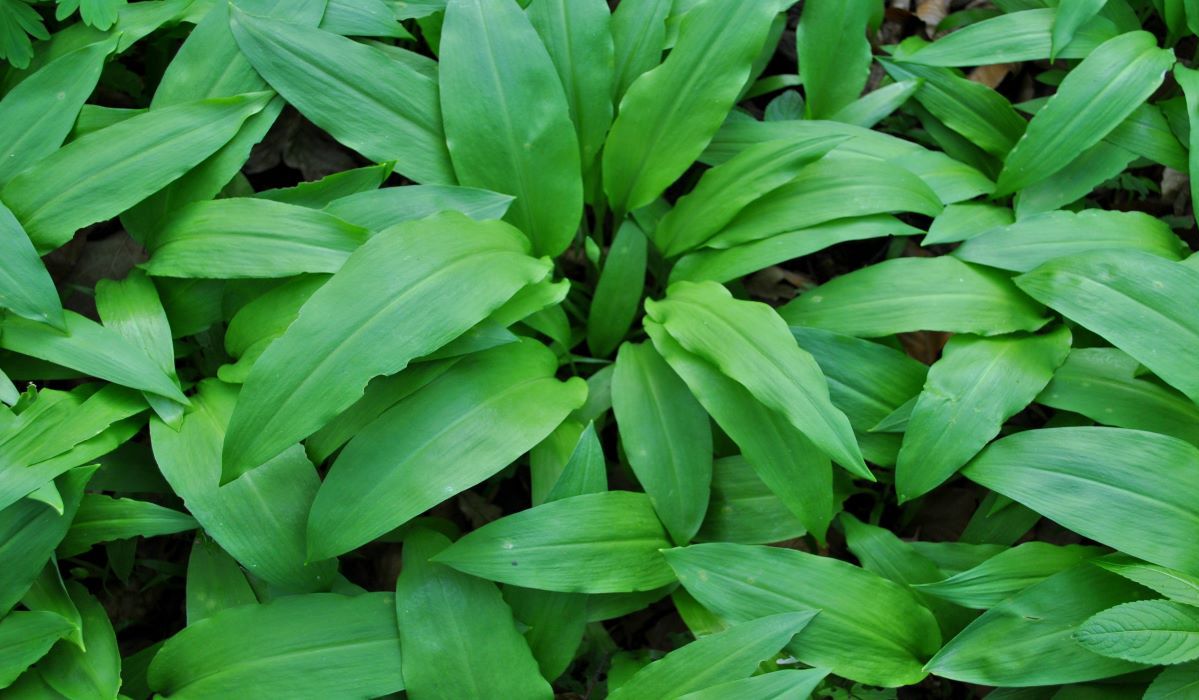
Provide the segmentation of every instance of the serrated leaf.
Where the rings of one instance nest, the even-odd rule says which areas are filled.
[[[1122,604],[1096,614],[1083,623],[1074,634],[1074,638],[1084,647],[1096,653],[1139,663],[1169,665],[1189,661],[1199,657],[1199,609],[1169,601],[1147,600]]]

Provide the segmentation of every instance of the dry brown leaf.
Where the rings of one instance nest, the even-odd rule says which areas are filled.
[[[913,14],[920,18],[925,24],[930,34],[948,14],[950,9],[951,0],[921,0],[917,4]]]
[[[794,298],[801,289],[806,289],[814,286],[813,281],[803,275],[790,271],[778,266],[773,266],[762,270],[748,278],[745,282],[746,289],[756,298],[771,302],[785,301]]]
[[[1003,81],[1005,77],[1015,69],[1016,64],[1010,63],[995,64],[980,66],[973,69],[968,75],[968,79],[994,89]]]

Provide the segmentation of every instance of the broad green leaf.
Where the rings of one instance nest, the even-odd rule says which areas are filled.
[[[749,147],[728,161],[705,172],[691,191],[680,198],[654,229],[653,240],[665,256],[672,257],[700,246],[718,233],[752,202],[793,180],[804,171],[805,166],[822,157],[844,139],[835,137],[816,137],[809,139],[771,141]]]
[[[115,498],[98,494],[86,494],[82,500],[69,530],[58,548],[60,556],[71,557],[85,552],[95,544],[134,537],[150,537],[188,531],[199,526],[191,516],[148,502],[122,498]]]
[[[870,128],[892,114],[912,97],[920,87],[921,80],[902,80],[881,87],[870,92],[831,115],[828,119],[866,128]]]
[[[645,287],[646,265],[648,242],[645,235],[637,223],[631,219],[627,219],[619,227],[604,262],[589,312],[587,327],[588,346],[594,356],[603,357],[611,354],[632,327]]]
[[[832,673],[858,682],[889,687],[917,683],[926,675],[921,667],[940,645],[940,634],[932,614],[905,588],[850,564],[789,549],[717,543],[668,550],[665,555],[685,588],[704,606],[728,622],[737,623],[777,613],[810,610],[820,611],[787,650],[806,664],[832,669]]]
[[[69,620],[55,613],[39,611],[18,611],[0,619],[0,689],[9,687],[28,667],[44,656],[57,641],[69,635],[75,628]]]
[[[1131,151],[1138,155],[1183,172],[1188,169],[1187,150],[1173,132],[1161,108],[1155,104],[1145,103],[1140,106],[1105,138],[1105,142]]]
[[[872,59],[870,44],[866,36],[867,26],[876,8],[870,0],[813,0],[804,4],[796,34],[800,73],[804,85],[807,117],[811,119],[827,118],[858,98],[866,84]]]
[[[0,255],[6,262],[0,270],[0,308],[5,308],[27,319],[47,323],[61,330],[66,330],[62,307],[55,285],[25,231],[10,211],[0,202]]]
[[[115,631],[105,608],[80,584],[73,581],[67,584],[68,592],[81,614],[83,647],[64,643],[57,644],[38,665],[45,683],[66,698],[100,698],[115,700],[121,684],[121,659]]]
[[[590,593],[611,593],[648,591],[673,582],[674,577],[659,551],[670,545],[646,495],[622,491],[610,491],[573,497],[547,503],[502,518],[469,533],[433,559],[466,573],[496,581],[542,590]]]
[[[1008,156],[998,181],[996,195],[1009,194],[1045,179],[1064,167],[1074,156],[1097,143],[1127,117],[1158,88],[1175,59],[1171,50],[1158,49],[1154,35],[1139,31],[1119,35],[1099,46],[1073,70],[1069,72],[1055,93],[1030,122],[1024,136]]]
[[[721,700],[734,697],[749,700],[783,700],[787,698],[808,698],[829,673],[826,669],[815,668],[798,670],[783,670],[717,685],[681,696],[679,700]]]
[[[1054,174],[1021,190],[1015,197],[1016,218],[1025,218],[1035,214],[1064,208],[1089,194],[1104,182],[1117,177],[1138,157],[1134,151],[1103,141],[1085,150]]]
[[[254,604],[258,602],[251,587],[237,562],[213,541],[204,535],[197,535],[187,563],[186,589],[186,618],[189,626],[228,608]]]
[[[447,537],[429,530],[417,529],[405,537],[403,569],[397,581],[396,605],[400,639],[403,650],[403,674],[406,690],[413,696],[459,700],[494,698],[553,698],[553,690],[539,674],[538,667],[525,640],[517,630],[512,613],[494,584],[462,573],[430,559],[451,544]]]
[[[1190,661],[1199,656],[1199,609],[1170,601],[1146,600],[1122,604],[1098,613],[1082,624],[1074,634],[1074,638],[1085,648],[1097,654],[1144,664],[1169,665]]]
[[[999,686],[1039,686],[1078,682],[1106,678],[1138,670],[1144,666],[1097,655],[1078,644],[1071,636],[1089,617],[1109,607],[1144,597],[1145,590],[1088,562],[1083,562],[1030,587],[989,610],[943,647],[927,665],[929,672],[942,677],[968,683]]]
[[[807,530],[780,498],[766,485],[747,460],[739,455],[716,460],[713,465],[711,495],[706,516],[696,537],[700,541],[731,542],[746,544],[766,544],[801,537]]]
[[[11,316],[0,323],[0,347],[58,364],[124,386],[152,393],[186,405],[188,400],[165,370],[140,347],[127,339],[117,331],[98,324],[85,317],[70,311],[65,311],[66,333],[46,325]]]
[[[25,594],[51,557],[55,548],[66,533],[82,496],[83,491],[94,470],[85,468],[71,471],[57,479],[56,485],[63,496],[64,512],[60,514],[43,503],[29,499],[20,500],[0,511],[0,602],[0,612],[7,614]]]
[[[838,219],[793,231],[772,235],[766,238],[725,249],[702,249],[683,255],[671,270],[670,282],[709,280],[722,283],[778,264],[814,253],[844,242],[883,237],[920,234],[921,230],[911,226],[890,215],[878,214],[852,218]]]
[[[1062,50],[1072,42],[1078,30],[1093,18],[1101,11],[1107,0],[1061,0],[1058,5],[1057,12],[1053,25],[1052,34],[1052,47],[1049,57],[1052,62]]]
[[[967,477],[1030,508],[1081,535],[1148,561],[1199,575],[1199,553],[1172,544],[1199,533],[1199,513],[1193,506],[1199,494],[1199,449],[1178,439],[1153,433],[1115,428],[1076,427],[1034,430],[1012,435],[991,444],[962,471]]]
[[[1145,691],[1144,700],[1183,700],[1193,695],[1199,688],[1199,661],[1191,663],[1168,667],[1159,674]]]
[[[320,25],[321,29],[346,36],[365,36],[388,37],[411,40],[415,38],[400,24],[394,11],[386,0],[330,0]]]
[[[1036,330],[1048,321],[1040,315],[1042,307],[1023,294],[1001,273],[963,263],[951,257],[943,256],[934,258],[900,258],[873,265],[839,277],[803,294],[779,310],[780,315],[792,326],[812,326],[835,332],[862,337],[875,337],[920,330],[930,330],[987,335]]]
[[[1072,335],[1067,328],[1061,327],[1044,335],[983,338],[959,335],[950,339],[941,357],[929,370],[927,381],[914,406],[897,460],[895,473],[897,498],[902,503],[927,493],[943,483],[999,433],[1004,422],[1029,405],[1050,380],[1069,352]]]
[[[613,37],[615,64],[614,68],[613,95],[618,105],[630,85],[640,76],[660,63],[666,43],[666,20],[673,6],[672,0],[630,0],[618,4],[612,16],[610,29]]]
[[[581,166],[584,172],[590,169],[602,146],[613,117],[613,103],[611,97],[615,75],[614,40],[610,29],[611,13],[605,0],[536,0],[528,5],[527,15],[552,59],[566,95],[571,117],[578,136]]]
[[[968,240],[954,252],[955,256],[966,261],[1019,272],[1027,272],[1050,260],[1091,251],[1106,250],[1117,252],[1132,250],[1147,252],[1167,260],[1179,261],[1186,246],[1163,221],[1139,212],[1085,210],[1081,212],[1056,211],[1033,215],[1006,226],[995,228]]]
[[[678,40],[664,63],[636,78],[624,95],[604,148],[603,161],[604,189],[614,210],[625,212],[641,208],[660,196],[700,155],[734,105],[769,32],[778,8],[770,2],[743,4],[710,1],[701,3],[682,17]]]
[[[814,537],[822,541],[834,513],[833,475],[830,461],[785,415],[764,405],[745,387],[723,373],[716,365],[687,351],[657,324],[650,322],[645,327],[657,350],[688,385],[694,395],[722,429],[741,449],[743,455],[766,485]]]
[[[1175,601],[1199,607],[1199,578],[1160,565],[1145,563],[1124,555],[1114,555],[1095,562],[1106,569],[1153,590]]]
[[[80,228],[116,215],[172,182],[230,140],[245,120],[265,107],[270,95],[261,93],[199,101],[147,112],[75,140],[11,179],[0,191],[0,196],[20,221],[40,252],[48,252],[68,242]]]
[[[84,648],[82,633],[83,622],[78,607],[70,596],[60,572],[57,559],[52,556],[20,601],[29,610],[51,613],[68,621],[72,628],[65,634],[60,635],[79,647]]]
[[[1199,170],[1199,120],[1199,70],[1190,69],[1178,63],[1174,69],[1173,74],[1184,94],[1189,133],[1187,146],[1188,150],[1188,172]],[[1199,181],[1192,181],[1190,190],[1193,200],[1199,193]]]
[[[0,185],[57,149],[67,137],[83,104],[95,88],[105,61],[114,48],[113,40],[103,40],[72,51],[48,63],[9,91],[0,103]]]
[[[975,567],[939,581],[921,582],[917,590],[968,608],[985,609],[994,607],[1023,590],[1057,573],[1103,553],[1100,549],[1075,545],[1057,546],[1041,542],[1027,542],[988,559]]]
[[[318,180],[301,182],[294,186],[260,191],[253,194],[256,198],[317,209],[326,208],[334,202],[362,193],[376,191],[392,173],[395,165],[391,161],[380,164],[351,169],[331,174]]]
[[[351,223],[378,232],[398,223],[425,218],[443,211],[457,211],[477,220],[499,219],[503,217],[513,200],[511,196],[474,188],[439,185],[391,187],[348,196],[335,200],[325,207],[325,212]]]
[[[170,638],[155,657],[149,668],[149,687],[164,696],[186,698],[226,698],[251,688],[265,697],[377,697],[402,690],[401,655],[392,594],[370,593],[351,597],[332,594],[315,594],[284,597],[264,605],[250,605],[227,609],[182,630]]]
[[[551,501],[578,495],[607,491],[606,460],[593,423],[589,423],[580,435],[578,442],[565,463],[560,475],[546,495],[545,500]]]
[[[476,324],[525,285],[538,281],[547,274],[547,264],[527,256],[527,242],[516,229],[499,222],[475,222],[462,215],[446,213],[429,219],[397,225],[362,245],[333,277],[312,296],[282,336],[268,347],[251,371],[230,423],[223,454],[223,482],[245,473],[315,431],[359,398],[371,377],[399,373],[412,359],[434,351]]]
[[[943,209],[936,193],[916,175],[900,166],[887,163],[864,164],[861,159],[836,152],[808,166],[795,178],[743,208],[721,231],[705,243],[711,247],[726,248],[813,226],[833,220],[893,212],[913,212],[934,217]]]
[[[925,246],[933,244],[949,243],[967,240],[997,228],[1011,225],[1015,219],[1011,209],[981,202],[970,202],[946,206],[940,215],[935,218],[922,242]]]
[[[393,406],[361,430],[344,448],[322,485],[309,515],[308,535],[310,559],[317,560],[349,551],[391,530],[441,502],[491,477],[541,441],[584,401],[585,384],[577,378],[566,384],[554,378],[558,360],[543,346],[530,340],[467,356],[427,386]]]
[[[567,97],[551,59],[528,18],[514,0],[448,0],[441,42],[441,104],[445,120],[447,140],[455,171],[462,185],[486,188],[516,197],[506,219],[528,235],[537,255],[558,255],[569,246],[579,225],[582,206],[582,184],[578,140],[571,122]]]
[[[836,151],[839,155],[856,159],[859,170],[868,170],[881,162],[897,166],[920,178],[944,204],[965,200],[993,190],[995,185],[979,171],[942,153],[926,149],[914,143],[891,135],[857,126],[833,121],[805,120],[762,122],[751,120],[730,119],[723,125],[701,157],[701,162],[711,165],[722,163],[751,145],[771,140],[809,138],[820,135],[849,137]]]
[[[542,676],[548,680],[556,679],[564,673],[574,659],[585,634],[587,622],[587,605],[590,597],[585,594],[544,591],[508,585],[503,588],[504,601],[511,607],[513,616],[528,628],[524,630],[524,638],[538,663]]]
[[[455,180],[443,132],[437,80],[382,51],[323,30],[260,17],[235,9],[231,14],[231,28],[238,45],[253,67],[294,107],[336,139],[373,161],[396,161],[396,170],[420,183],[454,184]],[[386,74],[387,80],[376,79]]]
[[[1035,401],[1046,406],[1083,415],[1101,424],[1160,433],[1178,438],[1199,446],[1199,406],[1189,399],[1149,378],[1137,378],[1139,362],[1115,348],[1076,348]]]
[[[850,471],[867,478],[869,474],[847,419],[828,399],[828,385],[815,360],[798,346],[786,326],[773,309],[763,304],[735,300],[725,288],[717,284],[680,282],[671,286],[665,300],[646,302],[647,314],[685,350],[712,364],[744,387],[765,405],[784,416],[826,454]]]
[[[322,211],[295,205],[252,198],[229,198],[195,203],[172,214],[149,245],[151,258],[143,267],[153,276],[217,278],[260,278],[285,277],[305,273],[335,273],[350,255],[368,239],[369,232]]]
[[[1164,380],[1193,399],[1199,399],[1199,376],[1190,360],[1191,350],[1199,345],[1199,270],[1146,253],[1128,250],[1089,253],[1050,261],[1016,279],[1016,284],[1028,294],[1109,341],[1135,358]]]
[[[777,652],[818,615],[817,610],[771,615],[737,624],[722,632],[706,636],[683,646],[641,669],[609,696],[614,700],[673,700],[693,691],[703,690],[716,684],[749,676],[761,662]]]
[[[192,405],[178,432],[155,420],[151,422],[150,433],[155,460],[168,483],[208,534],[255,576],[286,592],[309,592],[328,588],[335,572],[334,562],[308,562],[305,527],[312,502],[321,481],[298,445],[231,484],[219,488],[221,449],[227,424],[237,398],[236,389],[211,378],[200,383]]]
[[[946,36],[903,58],[906,62],[937,66],[973,66],[1007,62],[1015,63],[1045,59],[1055,52],[1054,33],[1059,11],[1041,7],[1012,11],[971,24]],[[1077,28],[1072,40],[1056,47],[1056,57],[1072,59],[1084,58],[1100,44],[1117,35],[1117,28],[1106,18],[1095,18]]]
[[[618,353],[612,383],[613,408],[626,458],[638,480],[649,496],[657,513],[676,543],[685,544],[696,534],[707,510],[712,470],[712,442],[708,415],[684,382],[650,344],[625,343]]]

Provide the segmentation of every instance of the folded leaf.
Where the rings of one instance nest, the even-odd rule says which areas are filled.
[[[1199,270],[1146,253],[1128,250],[1089,253],[1050,261],[1016,279],[1016,284],[1029,295],[1104,338],[1139,361],[1164,380],[1194,400],[1199,400],[1199,376],[1190,360],[1192,348],[1199,347]]]
[[[231,14],[231,29],[239,47],[256,70],[292,105],[333,137],[374,161],[396,161],[396,170],[420,183],[453,184],[456,180],[445,145],[437,80],[380,50],[319,29],[256,16],[236,9]]]
[[[702,544],[667,551],[665,555],[685,588],[705,607],[728,622],[742,622],[777,613],[813,610],[820,611],[787,649],[806,664],[829,668],[837,675],[862,683],[891,687],[919,682],[925,675],[921,664],[939,648],[940,636],[934,617],[911,593],[899,585],[847,563],[789,549],[728,544]]]
[[[1199,494],[1199,449],[1181,440],[1153,433],[1115,428],[1078,427],[1034,430],[1011,435],[990,445],[962,471],[965,476],[1030,508],[1079,534],[1139,558],[1199,575],[1199,553],[1173,545],[1181,539],[1199,535],[1199,509],[1195,508]]]
[[[227,609],[188,627],[168,639],[149,666],[149,687],[165,696],[202,699],[228,697],[252,686],[254,692],[276,697],[377,697],[402,690],[401,655],[392,594],[369,593],[351,597],[328,593],[283,597],[264,605],[250,605]]]
[[[83,647],[70,644],[57,644],[38,666],[47,685],[59,694],[68,698],[115,698],[121,685],[121,659],[115,631],[105,608],[79,583],[72,581],[66,585],[71,598],[81,613]]]
[[[494,698],[553,698],[553,690],[539,674],[537,665],[525,640],[517,630],[512,613],[494,584],[459,572],[430,559],[451,544],[447,537],[429,530],[417,529],[404,538],[404,565],[396,586],[397,619],[403,654],[403,678],[408,694],[448,700],[460,700]]]
[[[573,497],[551,502],[504,517],[469,533],[432,559],[467,573],[496,581],[549,591],[600,593],[648,591],[673,582],[674,577],[659,550],[670,546],[648,498],[643,494],[620,491],[610,491]]]
[[[875,337],[920,330],[930,330],[987,335],[1036,330],[1048,321],[1040,315],[1042,307],[1023,294],[1003,274],[963,263],[951,257],[943,256],[935,258],[900,258],[873,265],[839,277],[803,294],[779,310],[780,315],[792,326],[812,326],[835,332],[862,337]]]
[[[264,109],[270,96],[264,92],[233,97],[199,101],[147,112],[81,137],[36,163],[9,181],[0,192],[0,197],[18,218],[40,252],[48,252],[68,242],[80,228],[115,216],[179,177],[230,140],[248,117]],[[78,173],[88,173],[88,177],[80,178]]]
[[[448,0],[441,42],[441,105],[445,116],[446,136],[455,171],[462,185],[481,187],[516,197],[506,219],[529,236],[536,254],[555,256],[566,250],[578,228],[582,211],[582,184],[578,138],[573,127],[567,97],[551,59],[534,28],[515,0]]]
[[[547,264],[527,256],[527,242],[516,229],[498,222],[475,222],[460,214],[446,213],[429,219],[397,225],[361,246],[334,276],[311,297],[284,334],[269,346],[251,370],[233,415],[223,453],[223,482],[250,470],[316,430],[359,398],[371,377],[398,373],[413,359],[436,350],[475,325],[524,286],[545,277]]]
[[[664,63],[641,75],[628,88],[605,144],[603,156],[604,189],[614,210],[628,213],[652,202],[693,163],[710,141],[737,100],[769,32],[778,10],[770,1],[745,5],[704,1],[682,17],[678,40]]]
[[[70,621],[56,613],[39,611],[19,611],[10,614],[0,620],[0,689],[9,687],[26,669],[47,653],[54,644],[71,633],[74,627]]]
[[[968,608],[985,609],[994,607],[1025,589],[1055,574],[1101,554],[1101,549],[1076,545],[1057,546],[1041,542],[1028,542],[1004,551],[974,567],[943,580],[918,584],[917,590]]]
[[[30,320],[47,323],[61,330],[66,330],[62,307],[54,283],[25,231],[10,211],[0,202],[0,255],[5,261],[4,267],[0,269],[0,306]]]
[[[603,264],[589,311],[587,327],[588,346],[593,355],[600,357],[609,355],[620,343],[632,326],[644,291],[648,242],[644,233],[635,221],[627,219],[618,229]]]
[[[1097,654],[1145,664],[1176,664],[1199,658],[1199,609],[1169,601],[1147,600],[1122,604],[1098,613],[1082,624],[1074,634],[1074,638],[1085,648]]]

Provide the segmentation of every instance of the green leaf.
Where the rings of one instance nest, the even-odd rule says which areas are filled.
[[[393,161],[362,167],[334,173],[318,180],[301,182],[294,186],[260,191],[253,194],[255,198],[268,200],[316,209],[326,208],[334,202],[362,193],[377,191],[392,173],[394,168]]]
[[[1028,431],[1004,438],[987,447],[963,472],[967,477],[1028,507],[1083,536],[1151,562],[1199,574],[1199,553],[1172,544],[1199,533],[1199,515],[1191,505],[1199,494],[1199,449],[1176,438],[1133,430],[1093,427],[1069,427]]]
[[[826,669],[804,669],[800,670],[783,670],[717,685],[681,696],[679,700],[720,700],[733,697],[757,700],[781,700],[792,697],[805,698],[811,695],[829,673]]]
[[[683,545],[689,541],[699,528],[707,509],[712,470],[712,442],[708,415],[692,395],[684,382],[650,344],[626,344],[620,348],[612,381],[612,403],[626,458],[674,541]]]
[[[867,0],[813,0],[804,4],[796,34],[800,73],[804,85],[807,117],[811,119],[825,119],[858,98],[866,84],[872,59],[870,43],[867,38],[867,27],[876,8]]]
[[[189,511],[209,535],[253,574],[283,591],[304,592],[327,589],[335,572],[334,562],[307,562],[306,521],[321,480],[298,445],[232,483],[219,489],[221,451],[227,425],[237,397],[236,389],[211,378],[200,383],[191,407],[177,432],[158,420],[151,421],[150,432],[154,458],[172,490],[182,498]]]
[[[729,160],[705,172],[691,191],[677,200],[674,206],[661,220],[653,232],[653,241],[665,256],[672,257],[702,245],[719,232],[752,202],[785,185],[801,174],[806,166],[822,157],[844,139],[818,136],[810,139],[797,139],[765,142],[745,149]]]
[[[771,615],[737,624],[721,632],[706,636],[683,646],[641,669],[609,696],[613,700],[672,700],[719,683],[749,676],[761,662],[777,652],[818,615],[817,610]]]
[[[211,539],[203,535],[196,536],[187,564],[186,591],[186,618],[189,626],[228,608],[256,604],[258,601],[237,562]]]
[[[1167,382],[1193,399],[1199,399],[1199,375],[1188,360],[1190,351],[1199,344],[1199,270],[1138,251],[1104,251],[1053,260],[1015,279],[1017,285],[1028,294],[1109,341],[1135,358]]]
[[[528,235],[537,255],[558,255],[569,246],[579,225],[582,206],[582,184],[578,140],[571,122],[567,97],[551,59],[528,18],[514,0],[448,0],[441,42],[441,99],[449,148],[458,178],[463,185],[480,187],[516,196],[506,219]]]
[[[0,254],[6,262],[0,273],[0,308],[6,308],[25,318],[46,323],[65,331],[66,327],[61,304],[54,283],[21,225],[8,209],[0,202]]]
[[[715,365],[699,356],[688,352],[656,323],[649,323],[645,327],[656,348],[688,385],[692,392],[721,428],[741,449],[742,453],[761,479],[813,536],[821,541],[834,514],[833,476],[831,462],[785,415],[764,405],[745,387],[726,375]]]
[[[1009,12],[968,25],[902,58],[905,62],[936,66],[973,66],[1007,62],[1017,63],[1045,59],[1055,52],[1054,35],[1059,10],[1041,7]],[[1077,28],[1071,40],[1056,47],[1056,58],[1076,59],[1085,57],[1099,45],[1117,35],[1117,29],[1108,19],[1100,17],[1093,19]]]
[[[60,556],[71,557],[85,552],[95,544],[134,537],[150,537],[188,531],[199,526],[191,516],[152,503],[123,498],[114,498],[98,494],[86,494],[83,499],[69,530],[58,548]]]
[[[1079,29],[1087,23],[1101,11],[1108,0],[1063,0],[1058,4],[1057,15],[1054,20],[1052,32],[1052,47],[1049,57],[1051,61],[1055,59],[1061,51],[1071,43]]]
[[[403,675],[407,692],[423,697],[459,700],[494,698],[553,698],[553,690],[539,674],[537,664],[524,639],[516,628],[512,614],[494,584],[459,572],[430,559],[450,545],[448,538],[431,530],[417,529],[405,537],[403,569],[396,586],[397,615],[403,652]]]
[[[951,257],[943,256],[934,258],[898,258],[845,274],[803,294],[779,310],[780,315],[792,326],[812,326],[835,332],[862,337],[875,337],[920,330],[993,335],[1038,329],[1048,321],[1040,315],[1041,307],[1023,294],[1001,273],[963,263]]]
[[[604,187],[613,209],[621,212],[634,211],[652,202],[691,165],[707,145],[735,103],[770,30],[778,9],[769,1],[746,6],[721,2],[703,2],[682,17],[677,42],[664,63],[638,77],[625,92],[602,155]]]
[[[68,698],[115,698],[121,685],[121,659],[115,631],[104,607],[80,584],[73,581],[66,584],[69,594],[81,613],[83,646],[61,643],[55,646],[38,666],[45,682],[59,694]]]
[[[1069,352],[1072,335],[1067,328],[1061,327],[1044,335],[982,338],[959,335],[950,339],[940,359],[932,365],[926,382],[913,409],[897,459],[895,476],[897,497],[901,503],[926,494],[947,480],[1000,432],[1003,423],[1030,404],[1050,380]]]
[[[1183,92],[1189,129],[1188,142],[1188,172],[1199,170],[1199,120],[1199,70],[1189,69],[1180,64],[1175,66],[1173,74]],[[1199,182],[1192,182],[1190,190],[1193,199],[1199,194]]]
[[[563,468],[561,473],[545,497],[546,502],[578,495],[603,492],[607,490],[606,460],[593,423],[589,423],[580,435],[579,439]]]
[[[313,594],[280,598],[266,605],[250,605],[227,609],[182,630],[168,640],[150,664],[149,687],[165,696],[202,699],[230,697],[252,687],[256,693],[274,697],[377,697],[402,690],[401,655],[392,594],[370,593],[351,597],[332,594]]]
[[[615,593],[653,590],[675,580],[659,550],[670,546],[648,498],[643,494],[619,490],[572,497],[543,504],[502,518],[471,532],[433,559],[478,577],[540,590],[591,593]]]
[[[968,608],[987,609],[999,605],[1005,600],[1051,576],[1102,553],[1098,548],[1075,545],[1057,546],[1041,542],[1028,542],[1006,550],[974,567],[943,580],[919,583],[917,590]]]
[[[0,185],[56,150],[68,136],[85,101],[95,88],[106,58],[114,48],[114,41],[105,40],[83,46],[51,61],[12,88],[0,103]]]
[[[613,117],[613,103],[611,96],[615,76],[614,41],[610,28],[611,14],[605,0],[536,0],[528,5],[527,15],[552,59],[566,95],[572,121],[578,136],[582,171],[588,171],[599,153]]]
[[[135,344],[116,331],[71,311],[65,311],[66,333],[46,325],[11,316],[0,323],[0,347],[58,364],[121,385],[158,395],[186,405],[188,400],[165,370]]]
[[[1011,209],[980,202],[947,205],[939,216],[935,218],[922,242],[926,246],[933,244],[957,242],[970,239],[997,228],[1003,227],[1014,223],[1015,218]]]
[[[1145,563],[1124,555],[1114,555],[1095,562],[1106,569],[1153,590],[1175,601],[1199,607],[1199,578],[1160,565]]]
[[[666,43],[666,20],[673,6],[672,0],[630,0],[618,4],[612,15],[610,30],[613,38],[615,59],[613,89],[614,100],[618,105],[630,85],[640,76],[660,63]]]
[[[1174,62],[1173,51],[1158,49],[1155,37],[1147,32],[1139,31],[1119,35],[1098,47],[1073,70],[1068,73],[1056,92],[1030,122],[1024,136],[1007,157],[997,184],[996,195],[1009,194],[1045,179],[1062,169],[1074,156],[1097,143],[1115,128],[1155,91]]]
[[[513,200],[511,196],[474,188],[437,185],[393,187],[347,196],[336,200],[325,207],[325,212],[356,225],[378,232],[402,222],[426,218],[443,211],[457,211],[477,220],[499,219],[503,217]]]
[[[1194,662],[1170,667],[1163,670],[1150,685],[1143,696],[1144,700],[1181,700],[1193,694],[1199,687],[1199,663]]]
[[[764,304],[735,300],[725,288],[717,284],[680,282],[671,286],[665,300],[646,302],[647,315],[686,350],[714,365],[745,388],[765,405],[784,416],[826,454],[847,469],[867,478],[869,474],[847,419],[828,399],[828,385],[815,360],[799,347],[776,312]]]
[[[468,356],[428,385],[392,407],[362,429],[345,447],[322,484],[308,520],[309,559],[317,560],[347,552],[400,525],[441,502],[491,477],[542,440],[585,400],[585,385],[577,378],[566,384],[553,378],[558,361],[543,345],[527,340]]]
[[[82,634],[83,621],[78,608],[66,588],[56,558],[51,557],[20,601],[29,610],[51,613],[68,621],[72,628],[67,633],[61,636],[77,646],[84,649],[84,642]]]
[[[712,474],[711,495],[706,516],[696,537],[699,541],[732,542],[747,544],[767,544],[801,537],[807,530],[780,498],[766,485],[747,460],[739,455],[715,460]]]
[[[867,128],[871,128],[903,106],[919,89],[922,81],[918,80],[902,80],[877,88],[832,114],[828,119]]]
[[[1079,682],[1111,677],[1137,670],[1144,666],[1097,655],[1078,644],[1071,636],[1089,617],[1109,607],[1144,597],[1145,590],[1085,561],[1050,577],[990,609],[944,646],[928,664],[927,669],[938,676],[963,682],[999,686],[1040,686]],[[996,655],[997,648],[1004,650],[1001,656]]]
[[[992,229],[968,240],[954,252],[955,256],[966,261],[1019,272],[1027,272],[1050,260],[1092,251],[1107,250],[1118,252],[1132,250],[1150,253],[1167,260],[1180,261],[1185,245],[1162,220],[1138,212],[1086,210],[1079,212],[1056,211],[1029,216],[1009,225]]]
[[[939,215],[942,206],[937,194],[921,179],[901,166],[888,163],[873,163],[866,167],[859,158],[837,152],[808,166],[795,178],[748,205],[719,233],[705,242],[710,247],[726,248],[809,227],[837,219],[893,212],[912,212],[930,216]]]
[[[48,252],[68,242],[81,227],[111,218],[172,182],[229,141],[244,121],[264,108],[270,95],[260,93],[235,97],[205,100],[147,112],[77,139],[15,176],[0,191],[0,196],[16,216],[40,252]]]
[[[648,242],[645,235],[637,223],[631,219],[627,219],[620,226],[604,261],[596,287],[588,317],[587,330],[588,346],[594,356],[601,357],[610,355],[632,327],[645,287],[646,265]]]
[[[235,8],[231,15],[231,29],[239,47],[255,69],[295,108],[339,141],[373,161],[395,161],[397,171],[420,183],[454,184],[455,180],[443,132],[437,80],[383,51],[319,29],[255,16]],[[387,80],[376,79],[386,74]]]
[[[1101,424],[1160,433],[1178,438],[1199,446],[1199,406],[1189,399],[1149,378],[1138,378],[1139,362],[1115,348],[1079,348],[1074,350],[1036,401],[1045,406],[1081,414]]]
[[[368,239],[369,232],[324,212],[295,205],[252,198],[230,198],[194,203],[171,215],[149,246],[151,258],[144,266],[148,273],[155,276],[217,278],[260,278],[283,277],[306,273],[335,273],[350,255]]]
[[[75,628],[70,621],[54,613],[38,611],[19,611],[0,619],[0,688],[9,687],[23,671],[45,655],[58,640],[68,635]]]
[[[384,0],[330,0],[320,25],[321,29],[346,36],[374,36],[413,40],[414,38],[398,20],[396,15],[389,3]]]
[[[1085,648],[1095,653],[1138,663],[1171,665],[1199,658],[1199,609],[1169,601],[1147,600],[1122,604],[1096,614],[1083,623],[1074,634],[1074,638]]]
[[[307,301],[295,322],[266,350],[251,371],[232,417],[224,449],[222,482],[250,470],[316,430],[359,398],[371,377],[398,373],[413,359],[438,349],[477,323],[524,286],[545,277],[548,265],[527,256],[527,242],[516,229],[499,222],[475,222],[462,215],[446,213],[429,219],[397,225],[362,245],[333,277]]]
[[[806,664],[830,668],[834,674],[862,683],[892,687],[920,682],[925,675],[921,664],[938,649],[941,638],[932,614],[904,587],[844,562],[788,549],[718,543],[668,550],[665,555],[685,588],[705,607],[728,622],[738,623],[777,613],[810,610],[820,611],[787,650]]]

